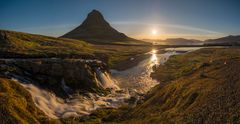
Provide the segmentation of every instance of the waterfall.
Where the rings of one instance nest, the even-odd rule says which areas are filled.
[[[104,88],[106,89],[107,88],[118,90],[121,89],[117,86],[116,82],[117,83],[116,81],[112,80],[110,76],[107,72],[102,72],[98,67],[96,70],[97,77],[100,81],[98,82],[102,83],[100,85]]]
[[[127,104],[126,100],[130,98],[130,96],[128,92],[117,93],[113,93],[106,96],[100,96],[96,94],[93,94],[89,93],[88,96],[83,96],[75,95],[71,98],[65,100],[56,96],[55,94],[48,91],[40,88],[31,83],[27,83],[20,81],[15,78],[12,78],[12,80],[17,82],[20,84],[31,94],[33,101],[37,107],[41,110],[49,117],[54,119],[63,118],[67,118],[72,117],[76,118],[81,116],[90,114],[93,111],[99,108],[106,107],[111,107],[116,108],[122,105]],[[62,83],[65,84],[63,79]],[[106,75],[102,77],[107,77]]]
[[[104,88],[110,88],[114,90],[118,90],[117,92],[113,92],[105,96],[101,96],[94,94],[88,93],[87,96],[74,95],[69,99],[63,99],[56,96],[55,94],[31,84],[33,81],[29,80],[28,78],[6,73],[6,75],[13,77],[13,79],[23,86],[25,89],[29,91],[36,106],[41,110],[48,116],[53,119],[73,117],[78,117],[84,115],[89,114],[93,111],[99,108],[110,107],[119,107],[123,105],[127,105],[130,103],[126,101],[132,98],[132,96],[136,96],[136,99],[138,99],[140,99],[138,95],[138,90],[147,91],[156,84],[154,80],[149,76],[152,70],[152,62],[158,60],[156,61],[160,61],[159,64],[163,64],[171,56],[177,53],[169,53],[161,54],[161,56],[153,56],[153,59],[147,59],[138,64],[137,66],[127,70],[120,72],[116,71],[112,71],[112,74],[118,74],[113,77],[119,82],[114,81],[107,72],[102,72],[100,68],[96,68],[95,71],[96,74],[95,79],[98,84]],[[62,89],[67,93],[71,92],[71,89],[66,84],[64,79],[62,79],[61,84]],[[134,106],[137,104],[137,100],[132,103]],[[123,88],[120,91],[119,87]],[[158,59],[155,58],[158,57]]]
[[[58,97],[54,94],[43,89],[41,89],[36,86],[32,84],[28,84],[20,83],[21,85],[29,91],[36,106],[40,109],[47,115],[51,118],[56,119],[60,117],[60,118],[75,117],[80,117],[78,116],[89,114],[89,112],[93,110],[94,106],[94,105],[91,101],[85,100],[71,100],[67,102],[62,99]]]

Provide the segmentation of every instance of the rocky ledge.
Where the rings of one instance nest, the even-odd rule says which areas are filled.
[[[105,94],[109,91],[102,87],[98,78],[96,70],[100,70],[103,73],[108,71],[108,68],[106,64],[102,62],[97,60],[71,59],[60,59],[54,58],[52,59],[0,59],[0,75],[6,77],[10,78],[14,78],[23,82],[28,83],[32,83],[42,88],[52,91],[57,95],[62,97],[66,96],[70,94],[77,93],[82,94],[92,92],[92,93]]]

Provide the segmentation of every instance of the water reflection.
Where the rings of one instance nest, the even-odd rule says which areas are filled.
[[[150,89],[157,84],[158,84],[158,82],[150,77],[150,73],[151,74],[153,70],[153,66],[160,65],[158,64],[163,64],[168,58],[170,56],[176,53],[171,52],[171,53],[169,52],[161,54],[158,53],[158,50],[154,49],[152,49],[148,54],[152,55],[147,59],[139,63],[139,64],[132,68],[128,69],[124,71],[120,71],[112,70],[112,76],[117,80],[119,85],[121,89],[127,89],[131,92],[132,91],[140,93],[146,93]]]
[[[135,105],[140,96],[141,95],[137,93],[145,93],[151,89],[154,86],[158,84],[158,82],[150,77],[150,75],[153,69],[151,68],[155,65],[164,64],[171,55],[175,55],[178,53],[173,50],[165,52],[167,53],[159,54],[156,49],[152,49],[152,51],[146,54],[150,54],[151,56],[134,67],[124,71],[116,71],[112,70],[112,75],[118,83],[119,87],[122,91],[114,92],[106,96],[101,96],[94,94],[89,93],[88,96],[82,96],[77,94],[73,96],[70,99],[64,100],[47,91],[41,89],[31,84],[22,84],[31,94],[36,105],[44,112],[50,117],[56,119],[60,117],[63,118],[73,117],[77,117],[82,115],[89,114],[94,110],[98,108],[111,107],[118,107],[122,105],[127,105],[129,104],[125,101],[133,97],[137,98],[133,104]],[[101,77],[104,81],[103,86],[110,87],[117,87],[112,83],[112,79],[106,74],[98,72]],[[68,90],[68,88],[63,80],[62,84],[64,89]]]
[[[158,50],[152,49],[151,53],[152,55],[150,60],[151,64],[150,66],[158,65],[159,64],[157,54],[156,55],[157,51]]]

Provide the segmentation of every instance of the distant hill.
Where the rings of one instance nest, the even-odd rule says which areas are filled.
[[[145,41],[154,42],[155,44],[162,45],[202,45],[203,43],[202,41],[193,39],[176,38],[168,38],[170,39],[162,40],[153,40],[145,39]]]
[[[119,32],[115,29],[105,20],[103,16],[99,11],[95,10],[93,10],[93,11],[89,13],[87,17],[81,25],[71,31],[67,33],[60,37],[82,40],[83,40],[94,43],[105,43],[118,42],[122,42],[131,41],[138,42],[138,40],[131,38],[127,36],[123,33]]]
[[[70,39],[58,38],[51,37],[33,34],[19,32],[3,30],[0,30],[0,56],[3,57],[48,57],[74,55],[89,55],[93,53],[93,51],[90,45],[83,41]]]
[[[230,35],[230,36],[220,38],[216,39],[210,39],[205,41],[204,44],[205,45],[240,45],[240,36],[239,35],[235,36]]]
[[[132,42],[126,42],[126,44],[116,45],[117,43],[113,45],[112,44],[108,45],[96,45],[88,43],[82,40],[78,40],[65,38],[58,38],[40,35],[13,31],[3,30],[0,29],[0,58],[50,58],[54,57],[59,58],[80,58],[87,59],[96,58],[101,60],[109,64],[109,66],[115,68],[115,65],[120,62],[128,59],[135,55],[140,54],[146,53],[146,52],[150,51],[150,47],[146,46],[146,44],[136,44],[132,44]]]

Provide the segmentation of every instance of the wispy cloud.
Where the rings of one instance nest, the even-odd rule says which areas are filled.
[[[116,22],[112,22],[111,25],[112,25],[118,30],[132,37],[139,38],[147,38],[149,37],[148,30],[153,27],[160,28],[159,30],[164,30],[165,38],[172,37],[187,37],[201,39],[205,39],[213,37],[218,37],[226,35],[223,33],[206,29],[195,27],[185,25],[167,24],[148,23],[129,21],[118,21]],[[53,36],[57,37],[62,35],[78,26],[80,24],[56,24],[58,25],[41,26],[31,27],[21,28],[11,29],[13,30],[26,32],[51,36]],[[163,38],[163,35],[159,37]],[[126,27],[128,28],[123,28]]]
[[[219,32],[207,29],[206,29],[195,27],[185,25],[169,24],[165,24],[149,23],[136,22],[130,21],[116,21],[118,22],[114,22],[111,24],[118,25],[131,25],[146,26],[151,27],[155,26],[163,28],[173,28],[178,29],[191,31],[196,32],[200,32],[208,34],[214,34],[223,35],[224,33]]]

